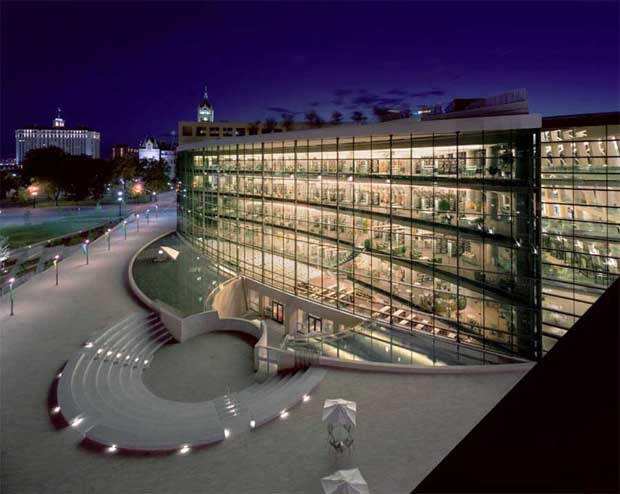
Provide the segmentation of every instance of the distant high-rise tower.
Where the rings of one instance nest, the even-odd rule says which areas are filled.
[[[214,111],[212,106],[208,98],[207,89],[205,85],[204,91],[204,95],[202,103],[198,106],[198,122],[214,122]]]

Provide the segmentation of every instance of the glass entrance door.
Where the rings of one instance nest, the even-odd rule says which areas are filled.
[[[284,309],[282,304],[274,300],[272,303],[272,319],[277,322],[282,324],[284,321]]]
[[[312,315],[308,315],[308,332],[322,332],[322,319],[318,317]]]

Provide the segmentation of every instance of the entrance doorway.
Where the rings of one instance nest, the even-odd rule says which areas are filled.
[[[284,308],[282,304],[274,300],[273,299],[272,306],[272,312],[271,316],[273,320],[281,324],[284,322]]]
[[[308,331],[309,333],[316,332],[322,332],[322,318],[317,317],[310,314],[308,316]]]

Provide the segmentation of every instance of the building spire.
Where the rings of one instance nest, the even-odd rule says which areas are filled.
[[[204,98],[207,99],[208,99],[207,87],[205,84],[204,89]]]
[[[65,126],[65,122],[61,114],[62,111],[59,105],[57,108],[57,115],[53,122],[53,127],[59,128],[57,127],[61,128]]]

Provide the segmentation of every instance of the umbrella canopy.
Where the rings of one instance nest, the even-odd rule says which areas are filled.
[[[169,247],[163,246],[161,248],[172,260],[176,260],[180,253],[180,252],[176,250]]]
[[[334,425],[356,425],[356,404],[355,402],[342,399],[327,399],[324,404],[322,420]]]
[[[321,479],[321,483],[325,493],[328,494],[369,494],[368,485],[358,469],[352,469],[348,470],[340,470],[331,475]]]

